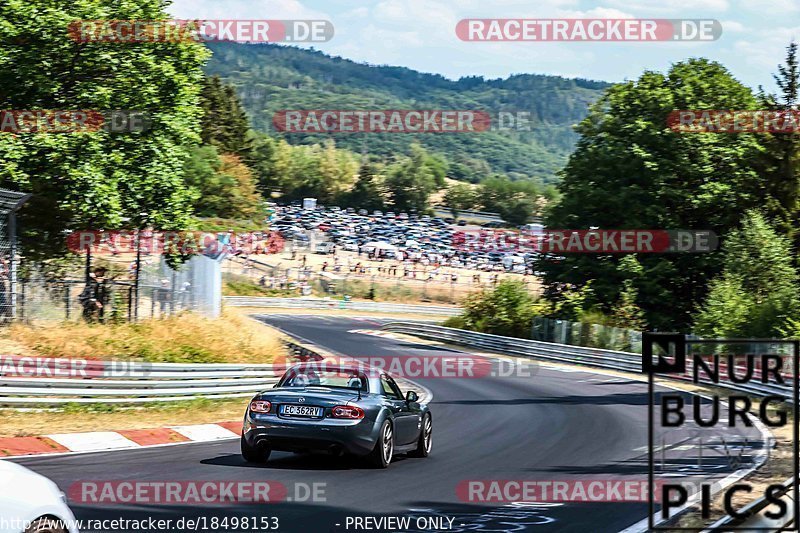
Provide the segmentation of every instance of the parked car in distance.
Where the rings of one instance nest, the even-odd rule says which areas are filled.
[[[331,254],[335,253],[335,247],[334,243],[330,242],[321,242],[323,243],[318,243],[315,247],[314,253],[319,254]]]

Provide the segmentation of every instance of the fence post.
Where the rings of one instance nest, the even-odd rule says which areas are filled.
[[[70,287],[69,283],[65,281],[64,284],[64,289],[65,289],[64,293],[65,315],[65,320],[70,320]]]
[[[106,321],[106,313],[109,309],[109,306],[112,305],[112,299],[108,288],[109,284],[107,279],[103,279],[102,285],[103,287],[103,293],[105,301],[101,301],[102,306],[98,312],[99,322],[104,324]],[[113,314],[109,312],[108,316],[113,318]]]
[[[26,295],[26,284],[24,281],[19,285],[21,285],[20,304],[20,318],[21,322],[25,322],[25,311],[26,303],[25,299]]]
[[[175,314],[175,297],[176,293],[175,289],[176,279],[176,272],[173,268],[172,273],[171,287],[170,308],[170,314],[173,315]]]
[[[86,257],[84,270],[84,274],[85,282],[89,282],[91,271],[91,248],[87,246],[86,253]]]
[[[134,315],[134,321],[138,321],[139,300],[140,288],[141,262],[141,229],[137,228],[136,233],[136,255],[135,286],[134,292],[135,296]]]

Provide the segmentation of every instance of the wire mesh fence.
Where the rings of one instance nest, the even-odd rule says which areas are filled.
[[[641,353],[642,347],[642,332],[629,329],[608,326],[540,317],[535,317],[532,324],[531,339],[564,344]]]
[[[30,198],[29,194],[9,190],[0,188],[0,323],[5,323],[13,320],[17,312],[17,297],[19,289],[17,280],[19,269],[19,256],[17,242],[16,211]]]
[[[223,265],[223,278],[228,286],[229,294],[252,296],[260,295],[291,296],[349,296],[354,298],[397,302],[426,301],[448,304],[457,304],[470,294],[494,287],[502,278],[499,273],[485,272],[481,273],[450,268],[423,267],[418,265],[405,265],[397,262],[373,263],[354,261],[337,263],[332,259],[328,265],[312,264],[303,265],[298,261],[274,264],[266,262],[260,257],[230,257]],[[533,277],[515,276],[527,283],[531,292],[537,292],[539,285],[539,280]]]
[[[35,274],[20,280],[17,299],[16,313],[7,318],[25,322],[54,320],[102,322],[121,322],[164,317],[187,310],[200,312],[213,317],[219,314],[221,299],[219,261],[198,255],[177,269],[171,268],[163,257],[156,261],[142,262],[140,276],[136,276],[135,271],[125,279],[87,278],[52,279]]]

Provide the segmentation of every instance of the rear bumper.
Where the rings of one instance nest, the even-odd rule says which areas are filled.
[[[252,417],[249,413],[244,422],[243,437],[249,446],[266,446],[274,450],[289,451],[306,451],[321,450],[335,452],[343,452],[356,455],[365,455],[372,451],[378,438],[379,428],[375,422],[367,419],[357,420],[345,420],[327,419],[320,421],[290,420],[271,415]]]

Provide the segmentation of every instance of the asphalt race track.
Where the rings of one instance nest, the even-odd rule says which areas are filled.
[[[325,502],[292,501],[267,505],[245,505],[201,508],[186,506],[123,506],[70,504],[77,518],[170,518],[210,516],[278,516],[281,532],[355,531],[346,527],[346,517],[379,515],[454,518],[451,531],[619,532],[648,517],[647,503],[629,502],[528,504],[471,503],[460,500],[455,487],[464,480],[568,480],[627,476],[644,482],[647,478],[647,389],[644,383],[602,374],[537,366],[533,376],[462,378],[428,378],[415,380],[433,393],[431,407],[434,418],[433,453],[426,459],[398,457],[387,470],[372,470],[353,459],[274,452],[267,465],[249,466],[240,457],[238,440],[126,451],[21,459],[17,461],[54,480],[63,490],[80,480],[275,480],[289,487],[290,498],[302,486],[324,482]],[[397,356],[442,357],[452,350],[351,331],[378,329],[381,320],[260,314],[260,319],[300,338],[339,353],[356,357],[388,357]],[[662,441],[671,449],[664,453],[663,475],[698,480],[726,477],[736,469],[729,460],[731,449],[737,449],[742,468],[746,468],[761,446],[760,435],[754,428],[736,428],[723,435],[715,428],[701,434],[706,447],[700,460],[692,444],[701,430],[689,427],[666,434]]]

